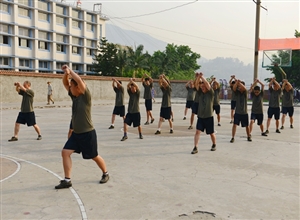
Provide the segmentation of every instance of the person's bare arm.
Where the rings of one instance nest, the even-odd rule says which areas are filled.
[[[211,85],[210,84],[205,78],[203,74],[204,73],[200,73],[200,78],[204,84],[208,91],[209,90],[211,89]]]
[[[77,74],[66,65],[65,65],[61,68],[65,71],[69,74],[70,74],[70,77],[74,80],[75,80],[79,89],[81,94],[84,94],[86,87],[86,85],[79,75]]]

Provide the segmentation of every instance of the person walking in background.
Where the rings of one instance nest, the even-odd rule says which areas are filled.
[[[121,140],[122,141],[126,141],[124,140],[128,139],[127,130],[128,130],[128,126],[132,126],[130,125],[133,124],[133,127],[138,127],[139,137],[141,139],[143,139],[142,131],[140,123],[141,119],[139,104],[140,91],[138,85],[134,82],[135,81],[131,78],[127,86],[127,91],[129,95],[129,100],[127,113],[124,122],[124,135]]]
[[[220,93],[220,85],[218,81],[217,82],[215,76],[210,83],[214,91],[214,98],[213,105],[213,109],[216,113],[217,116],[218,126],[221,126],[220,121],[220,97],[219,99]]]
[[[293,128],[293,118],[294,108],[293,104],[294,100],[294,90],[293,86],[289,83],[287,79],[285,79],[283,80],[282,91],[283,95],[282,96],[282,110],[281,129],[285,129],[284,128],[285,119],[288,112],[289,115],[290,123],[290,128]]]
[[[52,83],[48,81],[47,83],[48,85],[47,102],[47,105],[51,104],[50,103],[51,100],[54,105],[54,101],[52,97],[53,91],[51,84]]]
[[[171,118],[172,113],[171,106],[171,93],[172,89],[171,88],[170,83],[166,78],[164,74],[163,74],[159,76],[159,85],[162,92],[163,93],[161,106],[160,111],[160,119],[158,125],[158,129],[155,134],[157,134],[155,135],[161,134],[161,126],[164,119],[167,119],[169,123],[170,128],[170,132],[172,135],[173,131],[173,124]]]
[[[125,117],[125,113],[124,96],[124,89],[122,85],[122,82],[117,80],[114,78],[112,78],[112,87],[115,93],[116,93],[115,102],[115,106],[113,110],[111,121],[111,125],[110,125],[109,129],[114,129],[114,124],[116,115],[120,115],[121,118],[122,116],[124,122]]]
[[[276,133],[281,133],[278,128],[279,128],[280,110],[280,102],[281,90],[280,85],[276,80],[276,78],[272,78],[269,83],[269,92],[270,94],[268,112],[268,116],[265,134],[268,134],[269,132],[269,128],[271,120],[274,114],[276,129]]]
[[[152,101],[155,103],[156,102],[155,99],[156,92],[153,86],[151,90]]]
[[[227,90],[227,86],[224,90],[224,100],[227,100],[228,91]]]
[[[250,120],[250,128],[249,126],[250,131],[250,135],[251,135],[253,127],[255,120],[257,120],[257,125],[261,126],[260,127],[261,133],[262,136],[266,136],[268,135],[264,133],[263,118],[264,117],[263,112],[263,106],[264,88],[264,84],[257,79],[256,79],[251,86],[250,91],[252,99],[252,104]],[[257,84],[258,82],[261,86],[260,88]]]
[[[196,129],[197,129],[194,136],[194,147],[191,153],[191,154],[195,154],[198,153],[198,144],[200,137],[200,133],[205,131],[206,129],[206,135],[210,135],[212,143],[211,151],[215,151],[216,149],[216,137],[214,131],[213,105],[214,94],[214,90],[212,88],[210,84],[205,78],[202,73],[199,73],[197,77],[196,88],[197,86],[197,93],[199,93],[199,102],[198,117]]]
[[[230,143],[232,143],[236,140],[234,138],[236,133],[236,129],[239,124],[241,124],[241,126],[246,128],[247,139],[248,141],[252,141],[250,133],[249,124],[249,119],[247,111],[247,90],[243,81],[237,80],[236,81],[233,86],[232,89],[235,94],[236,102],[236,107],[234,116],[234,120],[232,128],[232,137],[230,141]]]
[[[61,153],[63,162],[64,173],[65,177],[64,180],[61,180],[59,185],[55,186],[55,189],[59,189],[68,188],[72,186],[71,177],[72,163],[71,154],[75,152],[78,153],[82,153],[83,159],[92,159],[98,166],[103,172],[102,177],[99,183],[106,183],[109,179],[109,175],[107,171],[105,162],[103,158],[98,154],[97,147],[97,137],[96,132],[93,126],[91,115],[91,94],[89,90],[83,80],[72,70],[66,65],[61,67],[64,72],[63,79],[63,84],[65,88],[68,92],[72,100],[72,121],[73,131],[70,137],[65,144],[63,149]],[[69,82],[69,77],[71,79]]]
[[[18,82],[14,83],[16,91],[18,92],[18,94],[22,96],[21,110],[18,115],[17,119],[15,123],[14,132],[14,136],[10,139],[7,141],[18,141],[18,136],[20,128],[20,124],[27,124],[28,127],[33,126],[38,135],[37,140],[41,140],[42,138],[39,126],[36,123],[36,119],[33,106],[34,96],[34,92],[31,88],[31,82],[29,81],[25,81],[22,86],[22,84]]]
[[[188,109],[191,109],[193,105],[195,96],[196,90],[194,86],[194,82],[195,81],[191,80],[186,83],[185,87],[187,90],[186,104],[185,107],[183,120],[186,120],[186,117]]]
[[[147,119],[144,125],[149,125],[151,123],[153,123],[155,119],[153,118],[152,113],[152,98],[151,91],[153,87],[153,79],[149,76],[146,74],[144,74],[142,78],[142,84],[144,88],[144,95],[146,111]],[[149,122],[149,121],[150,117],[151,119],[150,123]],[[146,77],[146,78],[143,77],[147,76]]]
[[[230,79],[229,83],[231,90],[231,119],[230,123],[233,123],[235,110],[236,106],[236,98],[234,90],[233,92],[233,87],[236,81],[235,76],[236,75],[231,75],[231,79]]]

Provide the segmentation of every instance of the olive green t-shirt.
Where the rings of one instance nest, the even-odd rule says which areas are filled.
[[[280,101],[281,89],[275,90],[271,87],[269,88],[270,96],[269,103],[269,107],[273,108],[277,108],[280,107]]]
[[[263,98],[264,94],[263,91],[259,91],[261,92],[256,96],[254,92],[252,90],[251,94],[252,100],[252,104],[251,113],[258,114],[263,114]]]
[[[282,107],[292,107],[293,105],[293,101],[294,95],[293,97],[294,93],[294,89],[289,90],[291,91],[286,91],[284,88],[283,92],[282,101]]]
[[[214,101],[213,105],[220,105],[220,100],[219,96],[220,92],[220,88],[218,88],[214,90]]]
[[[94,129],[91,117],[91,96],[90,92],[87,87],[84,93],[85,94],[82,94],[77,97],[73,96],[69,91],[69,94],[72,100],[72,123],[74,132],[78,134],[88,132],[94,130]]]
[[[163,93],[161,106],[162,108],[171,107],[171,92],[172,90],[170,86],[168,86],[167,88],[166,86],[166,90],[164,87],[160,87],[162,91],[162,93]]]
[[[140,91],[137,91],[134,93],[133,94],[129,88],[127,91],[129,95],[128,112],[129,113],[136,113],[140,112],[139,105],[139,103]]]
[[[199,93],[197,89],[196,88],[195,93],[194,103],[199,103]]]
[[[25,112],[23,113],[29,112],[33,112],[33,102],[34,94],[33,90],[29,89],[26,89],[26,91],[20,90],[18,94],[23,96],[21,106],[21,112]]]
[[[124,89],[123,87],[117,88],[119,87],[114,87],[114,90],[116,94],[115,102],[115,106],[123,106],[124,104]]]
[[[214,91],[212,87],[210,90],[205,93],[204,94],[200,88],[197,92],[199,95],[199,99],[198,112],[197,114],[199,118],[208,118],[213,116],[213,109]]]
[[[144,99],[152,99],[151,90],[153,86],[153,83],[151,83],[148,85],[144,83],[143,82],[144,92]]]
[[[194,88],[186,87],[187,91],[188,91],[186,100],[189,101],[194,101],[196,92],[196,89]]]
[[[237,89],[235,92],[233,91],[235,94],[236,103],[236,107],[235,112],[238,114],[242,114],[240,115],[247,114],[248,114],[247,109],[247,91],[241,92]]]

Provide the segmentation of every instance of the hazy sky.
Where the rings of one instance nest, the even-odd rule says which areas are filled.
[[[94,3],[102,3],[102,13],[110,18],[109,24],[117,25],[122,28],[146,33],[160,40],[178,45],[188,45],[195,52],[208,59],[212,59],[218,57],[229,57],[238,58],[246,64],[253,62],[254,58],[255,29],[256,11],[256,5],[253,0],[221,0],[217,1],[211,0],[200,0],[196,1],[192,0],[180,0],[165,1],[161,0],[131,1],[122,0],[116,1],[102,1],[82,0],[82,8],[92,10]],[[294,38],[295,29],[300,31],[299,23],[300,17],[300,0],[261,0],[261,5],[268,10],[260,9],[260,38],[264,39],[287,38]],[[262,58],[261,52],[258,58]]]

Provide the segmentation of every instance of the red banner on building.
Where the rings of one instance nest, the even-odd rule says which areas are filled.
[[[262,51],[263,50],[276,50],[285,49],[300,50],[300,38],[287,38],[283,39],[259,39],[258,46],[258,50]]]

